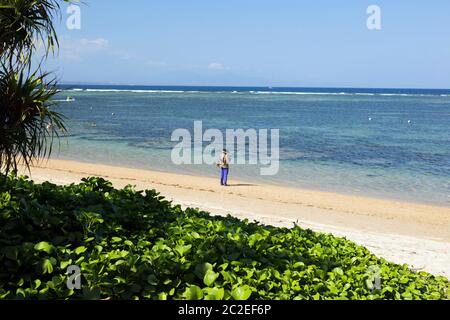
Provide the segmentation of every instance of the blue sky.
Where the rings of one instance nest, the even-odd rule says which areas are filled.
[[[58,73],[62,83],[144,84],[153,85],[224,85],[368,87],[450,88],[450,0],[421,1],[417,0],[378,1],[348,0],[344,1],[326,0],[305,1],[299,0],[189,0],[130,0],[85,0],[81,7],[81,30],[68,30],[65,26],[67,16],[64,5],[61,23],[58,29],[61,45],[59,57],[48,62],[48,67]],[[367,8],[371,3],[381,7],[381,30],[369,31],[366,26]]]

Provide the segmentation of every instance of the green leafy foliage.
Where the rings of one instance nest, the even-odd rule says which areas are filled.
[[[10,178],[0,181],[0,299],[203,299],[207,300],[238,299],[448,299],[449,280],[422,272],[413,272],[405,265],[397,265],[376,257],[363,247],[344,239],[295,227],[291,229],[264,226],[230,217],[218,217],[193,209],[182,210],[179,206],[174,206],[153,190],[138,192],[129,187],[119,190],[113,188],[111,183],[100,178],[90,178],[77,185],[57,186],[49,183],[35,184],[25,178]],[[67,267],[75,264],[81,268],[82,290],[69,290],[66,285]],[[371,266],[378,267],[381,287],[374,286],[373,275],[368,270]]]

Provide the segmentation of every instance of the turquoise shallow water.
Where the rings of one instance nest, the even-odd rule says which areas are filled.
[[[217,128],[221,130],[239,128],[275,128],[280,130],[280,170],[276,176],[260,176],[258,165],[237,165],[232,167],[231,178],[291,186],[436,204],[450,207],[450,91],[441,90],[324,89],[260,88],[159,87],[64,86],[59,98],[63,100],[68,96],[75,97],[75,102],[60,102],[59,110],[68,118],[69,136],[63,139],[59,153],[54,155],[60,158],[127,166],[148,169],[215,176],[218,170],[212,165],[173,165],[170,156],[174,143],[169,140],[174,129],[183,128],[193,131],[193,121],[202,120],[204,129]]]

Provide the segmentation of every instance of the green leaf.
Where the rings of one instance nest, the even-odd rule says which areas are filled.
[[[203,293],[200,287],[199,287],[195,285],[192,285],[186,289],[184,293],[184,298],[187,300],[201,300],[203,297]]]
[[[193,245],[177,245],[174,250],[182,257],[191,250],[192,246]]]
[[[220,271],[221,274],[225,281],[229,282],[233,284],[233,283],[237,282],[237,277],[233,273],[225,271]]]
[[[37,279],[34,281],[35,287],[35,289],[38,289],[39,288],[41,284],[41,280]]]
[[[75,252],[75,254],[79,255],[85,252],[86,250],[87,252],[87,248],[84,246],[79,246],[81,247],[77,247],[74,252]]]
[[[54,250],[54,246],[51,244],[47,242],[40,242],[34,246],[34,249],[37,251],[43,251],[49,254],[50,253]]]
[[[344,274],[343,270],[340,268],[335,268],[334,267],[333,272],[341,276],[345,275]]]
[[[198,278],[203,280],[207,272],[208,271],[213,269],[213,266],[209,263],[201,263],[203,264],[198,264],[195,268],[194,273]]]
[[[214,272],[213,270],[208,270],[205,275],[203,280],[206,286],[212,286],[216,280],[219,276],[219,274]]]
[[[225,290],[222,288],[206,288],[202,290],[208,295],[205,296],[205,300],[222,300],[224,297]]]
[[[26,294],[24,289],[20,288],[19,287],[16,291],[16,295],[19,296],[19,295],[23,297],[21,298],[26,298]]]
[[[153,275],[149,275],[147,278],[147,282],[152,285],[158,285],[158,283],[159,283],[157,278],[156,276],[152,274]]]
[[[42,275],[43,274],[51,274],[53,272],[53,261],[56,262],[56,260],[48,259],[44,259],[41,264]]]
[[[62,261],[60,263],[60,268],[63,269],[67,269],[67,266],[68,268],[71,264],[72,266],[72,259],[68,259],[70,260]]]
[[[234,300],[248,300],[250,297],[252,293],[252,292],[249,286],[248,285],[244,285],[236,288],[232,290],[231,294]]]
[[[165,293],[159,293],[157,297],[157,300],[167,300],[167,294]]]

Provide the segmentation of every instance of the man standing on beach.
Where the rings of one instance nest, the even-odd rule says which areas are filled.
[[[221,170],[221,185],[223,186],[227,186],[227,182],[229,170],[229,162],[228,153],[226,149],[223,149],[223,151],[220,157],[219,162],[217,165]]]

